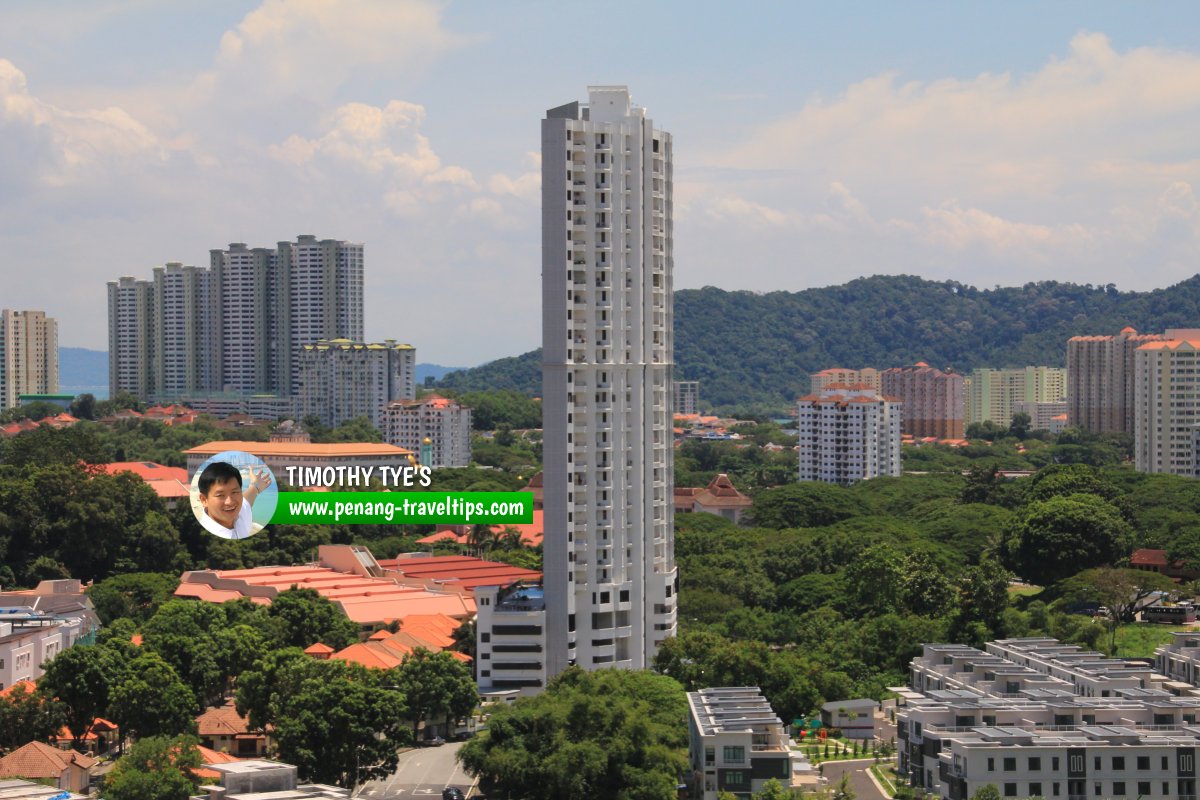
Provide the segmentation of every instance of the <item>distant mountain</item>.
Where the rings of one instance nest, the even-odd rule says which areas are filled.
[[[518,356],[499,359],[471,369],[449,373],[437,385],[461,391],[478,391],[496,389],[511,389],[523,392],[531,396],[541,396],[541,369],[542,365],[541,348]]]
[[[829,367],[891,367],[923,361],[939,367],[965,371],[985,366],[1065,365],[1065,342],[1071,335],[1113,334],[1129,324],[1142,332],[1159,332],[1170,327],[1200,327],[1200,278],[1199,274],[1169,288],[1145,292],[1120,292],[1113,286],[1078,285],[1051,281],[983,290],[953,281],[934,282],[913,276],[872,276],[837,286],[763,294],[707,288],[675,292],[675,379],[699,380],[702,405],[787,405],[808,389],[808,374]],[[540,395],[540,350],[448,375],[442,385],[461,389],[511,388]]]
[[[106,399],[108,388],[108,369],[107,352],[75,347],[59,347],[60,390],[63,394],[72,393],[92,393],[99,399]]]
[[[440,379],[448,373],[466,369],[465,367],[450,367],[429,363],[417,363],[415,370],[416,381],[419,386],[423,385],[427,377],[432,377],[435,381]]]

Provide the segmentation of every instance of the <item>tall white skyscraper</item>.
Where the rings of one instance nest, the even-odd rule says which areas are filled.
[[[550,678],[574,663],[588,669],[614,667],[647,668],[661,640],[676,633],[676,570],[673,551],[672,341],[672,142],[669,133],[656,129],[644,109],[632,105],[626,86],[592,86],[587,105],[575,102],[549,110],[542,124],[542,224],[545,537],[546,672]]]

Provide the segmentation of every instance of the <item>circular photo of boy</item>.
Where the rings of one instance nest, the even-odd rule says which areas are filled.
[[[272,472],[257,456],[241,451],[225,451],[203,462],[192,477],[190,494],[192,509],[198,521],[208,532],[225,539],[244,539],[262,530],[270,521],[275,511],[278,499],[278,488]]]

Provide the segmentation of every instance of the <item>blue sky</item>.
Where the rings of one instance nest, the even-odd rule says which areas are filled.
[[[367,335],[411,341],[422,360],[470,365],[536,347],[540,338],[538,120],[545,108],[585,97],[587,84],[623,83],[676,142],[676,286],[793,291],[875,273],[910,273],[986,286],[1055,279],[1149,289],[1187,279],[1200,265],[1200,3],[1019,3],[405,2],[389,0],[203,0],[9,0],[0,4],[0,241],[8,266],[1,306],[44,309],[59,318],[61,344],[101,348],[106,329],[104,283],[122,274],[144,276],[164,262],[205,263],[208,249],[236,240],[264,246],[305,232],[367,243]]]

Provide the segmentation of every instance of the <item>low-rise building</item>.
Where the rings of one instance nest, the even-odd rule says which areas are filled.
[[[265,800],[270,797],[279,800],[319,800],[351,797],[349,790],[327,785],[299,783],[296,766],[265,760],[241,760],[233,762],[208,764],[208,769],[220,775],[219,784],[201,787],[205,794],[193,796],[192,800]]]
[[[52,786],[20,779],[6,779],[0,778],[0,797],[4,800],[88,800],[88,795],[65,791]]]
[[[1195,752],[1200,743],[1200,697],[1135,660],[1111,659],[1047,638],[992,641],[983,651],[964,645],[926,644],[921,655],[913,660],[905,705],[897,710],[898,769],[914,786],[948,800],[965,800],[990,783],[1005,797],[1189,797],[1195,795]]]
[[[753,505],[753,501],[737,489],[726,474],[722,473],[714,477],[705,488],[676,487],[673,494],[676,514],[697,512],[717,515],[737,524]]]
[[[79,581],[44,581],[38,588],[47,590],[39,594],[37,589],[27,592],[9,592],[0,594],[0,691],[24,680],[36,681],[42,676],[44,665],[59,653],[79,643],[91,643],[100,624],[89,599],[78,594],[64,591],[56,595],[50,584],[72,584],[78,587]]]
[[[240,757],[261,757],[267,753],[270,745],[267,735],[251,729],[247,718],[237,712],[234,702],[230,700],[222,706],[208,708],[196,719],[197,733],[203,746],[218,752]]]
[[[92,769],[98,762],[88,755],[71,750],[62,750],[42,742],[31,742],[0,758],[0,778],[20,778],[42,781],[61,790],[84,793],[88,793]],[[9,797],[2,787],[4,782],[0,780],[0,798]]]
[[[720,687],[688,692],[689,716],[689,757],[695,796],[707,800],[716,800],[720,792],[729,792],[740,798],[749,798],[772,779],[789,789],[792,782],[792,753],[786,728],[757,687]]]
[[[546,655],[546,609],[544,589],[541,583],[517,582],[506,585],[479,586],[474,590],[478,609],[476,637],[477,683],[480,694],[485,695],[516,689],[523,695],[539,694],[547,682]]]
[[[202,444],[185,451],[189,472],[194,474],[202,462],[225,451],[242,451],[258,457],[269,467],[281,483],[287,483],[287,467],[305,468],[344,467],[350,468],[386,466],[393,469],[411,466],[414,455],[411,451],[384,443],[342,443],[318,444],[299,442],[261,442],[234,440],[224,440]]]
[[[821,722],[824,727],[840,729],[846,738],[855,739],[874,739],[876,729],[875,711],[879,708],[880,702],[867,698],[826,702],[821,708]]]

